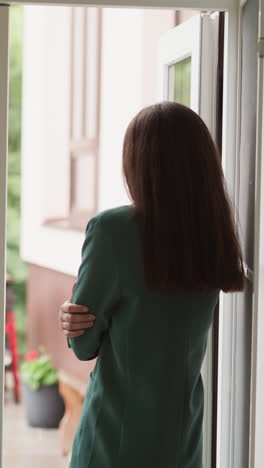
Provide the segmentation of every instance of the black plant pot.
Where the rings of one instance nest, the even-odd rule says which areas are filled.
[[[25,404],[27,421],[30,426],[44,428],[57,428],[65,412],[65,407],[63,399],[60,394],[58,388],[58,383],[48,386],[42,385],[36,390],[31,389],[26,383],[22,383],[22,397]]]

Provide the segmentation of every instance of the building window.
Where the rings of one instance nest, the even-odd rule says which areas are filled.
[[[68,148],[66,152],[69,159],[68,174],[66,210],[62,216],[47,216],[43,224],[65,229],[84,230],[87,222],[97,211],[97,169],[99,138],[100,85],[102,16],[101,8],[73,7],[70,12],[69,65],[69,77],[65,77],[69,83],[67,100],[68,104],[67,110],[69,115],[68,130]]]
[[[168,75],[168,81],[169,79],[168,88],[168,99],[183,104],[190,107],[191,93],[191,57],[179,61],[173,65],[169,66]]]
[[[97,168],[99,133],[100,75],[101,24],[101,9],[96,8],[76,7],[72,9],[71,24],[71,66],[70,133],[70,180],[69,203],[69,223],[71,227],[82,230],[88,218],[96,214],[97,204]]]

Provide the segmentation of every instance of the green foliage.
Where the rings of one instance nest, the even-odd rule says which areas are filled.
[[[43,354],[38,357],[30,361],[23,361],[20,366],[20,373],[22,381],[32,388],[33,390],[37,390],[41,385],[52,385],[58,382],[58,373],[57,369],[53,368],[50,356],[46,354]]]
[[[20,150],[21,140],[21,105],[22,83],[22,44],[23,22],[23,7],[18,6],[10,8],[10,51],[9,74],[9,130],[9,152],[16,152]]]
[[[23,21],[23,7],[19,6],[12,6],[10,9],[10,55],[9,78],[9,150],[8,173],[8,202],[7,225],[7,272],[13,277],[13,288],[15,296],[15,304],[16,320],[18,335],[18,346],[20,355],[25,352],[25,336],[26,332],[25,309],[25,298],[27,269],[25,263],[21,260],[19,244],[20,242],[20,204],[21,172],[21,100],[22,78],[22,43]]]

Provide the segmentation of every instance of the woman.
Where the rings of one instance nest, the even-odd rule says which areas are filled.
[[[202,468],[203,385],[200,372],[206,348],[208,332],[221,289],[226,292],[242,291],[244,287],[244,274],[241,250],[218,153],[206,126],[197,114],[185,106],[170,102],[164,102],[144,108],[130,123],[125,136],[123,150],[123,173],[133,204],[102,212],[88,223],[77,282],[71,303],[89,307],[89,313],[77,314],[82,310],[68,302],[62,306],[60,315],[62,328],[73,351],[80,360],[98,359],[91,376],[73,446],[70,468]]]

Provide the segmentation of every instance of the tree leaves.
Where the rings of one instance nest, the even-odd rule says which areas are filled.
[[[20,202],[21,180],[21,113],[22,73],[23,7],[19,6],[12,6],[10,9],[10,55],[9,78],[9,146],[8,169],[8,203],[7,226],[7,272],[13,277],[13,289],[15,296],[15,302],[16,322],[18,334],[18,343],[19,353],[25,353],[25,336],[26,332],[25,309],[26,280],[27,274],[26,264],[21,260],[20,253]]]

